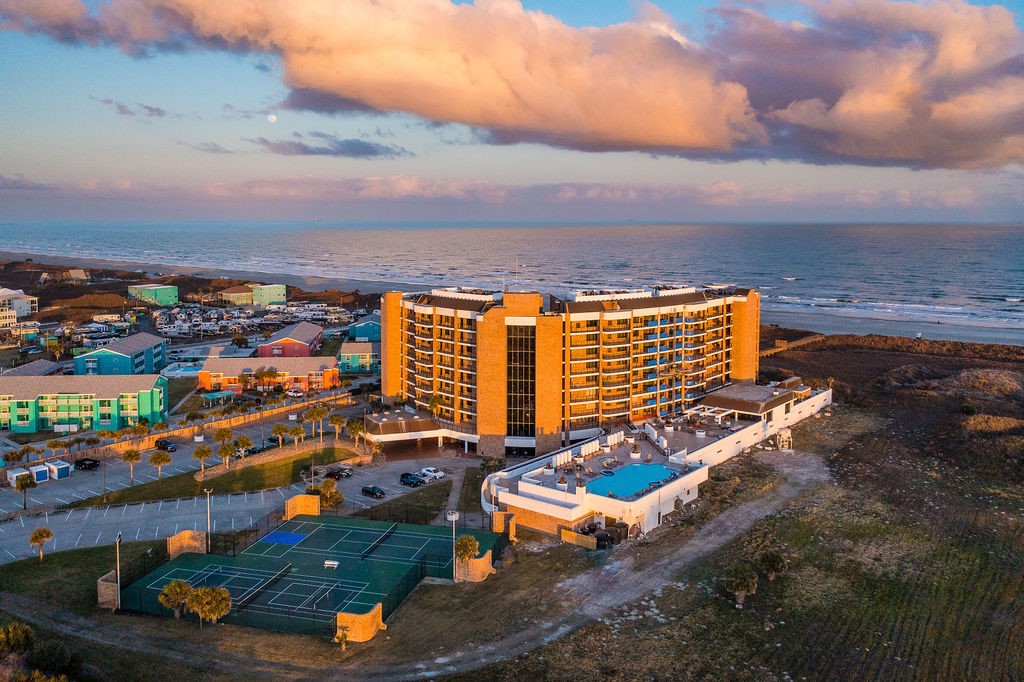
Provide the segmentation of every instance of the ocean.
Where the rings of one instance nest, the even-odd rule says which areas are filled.
[[[417,286],[459,285],[561,292],[579,288],[634,287],[652,283],[688,284],[729,283],[756,288],[763,293],[763,321],[833,333],[881,333],[1024,345],[1024,225],[857,225],[835,224],[477,226],[364,226],[320,222],[34,223],[0,222],[0,250],[32,254],[139,262],[149,264],[404,283]]]

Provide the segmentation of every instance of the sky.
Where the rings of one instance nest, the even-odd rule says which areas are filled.
[[[1023,222],[1024,213],[1024,0],[985,4],[960,1],[818,0],[807,2],[550,0],[453,2],[446,0],[0,0],[0,220],[314,220],[345,222],[685,222],[794,221],[867,222]]]

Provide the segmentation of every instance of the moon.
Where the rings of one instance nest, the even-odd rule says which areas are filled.
[[[267,117],[267,121],[272,124],[277,122],[278,118],[275,114],[269,114]]]

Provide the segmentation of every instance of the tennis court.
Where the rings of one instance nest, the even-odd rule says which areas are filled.
[[[122,590],[122,607],[135,610],[170,615],[170,611],[160,606],[156,598],[167,583],[178,578],[194,586],[225,587],[232,595],[232,610],[224,622],[309,634],[333,634],[337,612],[365,614],[380,602],[386,619],[425,576],[452,578],[452,540],[450,527],[401,524],[352,518],[301,515],[285,522],[236,557],[189,553],[169,561]],[[476,536],[482,553],[498,547],[500,536],[492,532],[460,529],[458,533]]]

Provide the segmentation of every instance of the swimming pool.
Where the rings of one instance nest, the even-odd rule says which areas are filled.
[[[630,464],[615,472],[614,476],[605,476],[589,482],[586,487],[589,493],[606,496],[610,492],[620,498],[628,498],[635,495],[653,483],[663,481],[673,475],[676,471],[661,464]]]

